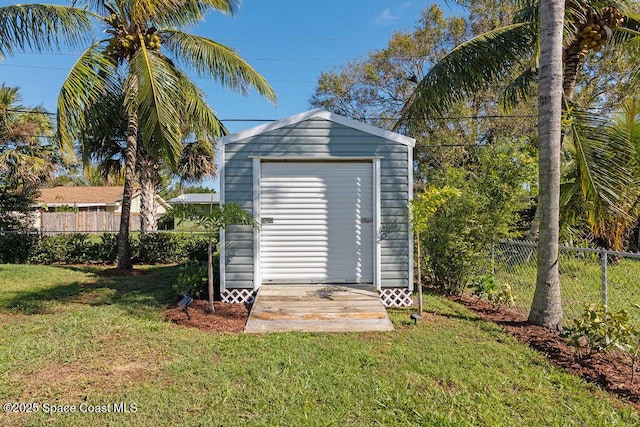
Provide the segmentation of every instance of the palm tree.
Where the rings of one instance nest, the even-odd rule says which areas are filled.
[[[478,92],[496,84],[503,84],[502,102],[509,109],[533,93],[537,79],[540,57],[538,31],[538,0],[523,0],[515,2],[522,7],[515,15],[514,24],[497,28],[459,45],[433,67],[419,83],[403,110],[397,127],[424,118],[440,115],[457,103],[470,98]],[[588,61],[598,57],[594,52],[602,51],[611,54],[614,49],[623,48],[630,45],[629,40],[640,39],[640,23],[632,13],[638,9],[638,2],[634,0],[620,1],[568,2],[564,27],[563,60],[563,88],[565,100],[563,106],[566,112],[579,109],[572,101],[580,67]],[[619,163],[611,163],[609,168],[602,173],[595,170],[595,165],[588,163],[582,154],[590,149],[587,145],[593,141],[576,134],[578,127],[572,126],[569,134],[575,147],[579,185],[586,206],[602,212],[621,212],[614,203],[616,199],[608,196],[608,183],[612,176],[625,185],[631,185],[633,180],[629,170]],[[637,77],[640,73],[640,63],[636,62],[629,74]],[[533,221],[531,238],[537,237],[537,221]]]
[[[53,47],[57,48],[62,45],[71,46],[77,46],[88,39],[89,31],[91,27],[89,18],[86,12],[78,8],[56,5],[33,4],[29,5],[14,5],[0,7],[0,62],[7,55],[13,55],[14,51],[26,49],[40,51],[49,50]]]
[[[132,269],[129,242],[129,222],[138,140],[150,151],[166,157],[172,165],[176,165],[183,142],[178,112],[188,110],[203,128],[215,130],[220,124],[210,108],[206,105],[194,83],[175,64],[181,64],[201,77],[212,78],[226,87],[246,93],[251,86],[269,100],[275,101],[275,95],[268,83],[232,49],[206,38],[185,32],[180,29],[198,23],[211,9],[234,15],[238,7],[237,0],[140,0],[134,1],[86,0],[73,2],[74,7],[51,7],[43,5],[19,5],[0,9],[0,21],[5,24],[0,35],[0,54],[12,53],[11,46],[41,50],[61,42],[76,45],[91,35],[89,23],[94,22],[107,36],[94,42],[82,53],[63,84],[58,100],[58,132],[62,149],[69,154],[88,119],[86,114],[94,104],[117,88],[117,82],[121,77],[125,82],[125,109],[127,116],[125,172],[120,229],[118,237],[118,268]]]
[[[538,91],[539,182],[540,236],[538,246],[538,259],[536,287],[528,321],[552,330],[561,330],[563,316],[561,302],[558,262],[559,238],[560,161],[563,79],[562,68],[564,0],[542,0],[540,4],[540,63]]]
[[[18,88],[5,86],[3,83],[0,87],[0,200],[0,212],[0,229],[21,227],[26,214],[25,210],[30,207],[28,201],[35,197],[38,187],[52,174],[55,164],[55,154],[52,145],[47,141],[53,132],[53,124],[42,107],[28,107],[20,104],[20,94]],[[22,212],[22,215],[8,214],[12,212]]]
[[[137,161],[138,183],[140,188],[141,200],[140,212],[142,232],[157,231],[156,197],[160,186],[170,178],[176,177],[185,182],[199,181],[216,175],[215,156],[215,138],[228,132],[221,122],[213,131],[201,127],[196,118],[189,116],[190,110],[180,112],[181,127],[183,135],[183,144],[178,163],[171,167],[170,161],[146,149],[144,145],[139,143],[136,157]],[[126,146],[127,117],[124,107],[124,91],[121,84],[119,93],[113,93],[94,104],[88,113],[81,142],[83,164],[85,165],[85,173],[92,170],[91,166],[96,165],[98,170],[102,171],[103,180],[107,180],[122,175]]]
[[[538,10],[543,5],[535,0],[520,1],[521,10],[517,13],[513,24],[498,28],[478,36],[458,46],[432,68],[418,84],[415,91],[403,110],[397,127],[413,121],[444,113],[448,108],[493,84],[507,81],[503,94],[503,104],[510,108],[519,101],[528,97],[536,83],[541,84],[542,40],[538,35],[540,25]],[[637,2],[631,0],[616,2],[568,2],[564,16],[563,41],[556,57],[563,60],[557,76],[563,76],[562,84],[565,100],[561,106],[568,111],[576,84],[579,66],[592,55],[591,50],[599,51],[610,42],[619,45],[640,35],[638,21],[623,15],[620,10],[637,10]],[[543,210],[549,210],[557,195],[542,194],[556,188],[556,149],[562,146],[562,132],[557,148],[548,128],[538,130],[545,139],[540,141],[540,198],[538,214],[544,215]],[[616,200],[603,191],[607,188],[606,182],[598,182],[605,174],[592,171],[593,165],[585,162],[586,157],[578,155],[582,194],[590,206],[608,205],[608,211],[615,211],[617,207],[610,205]],[[540,268],[538,287],[554,282],[552,271],[543,272],[544,268],[553,265],[553,249],[541,252],[539,258],[549,257]],[[621,182],[632,183],[629,170],[620,164],[611,163],[611,169],[607,170],[606,176],[615,177]],[[545,233],[556,227],[547,221],[555,221],[553,212],[547,211],[542,228]],[[573,139],[579,153],[585,152],[584,144],[590,141],[578,137]],[[548,326],[555,330],[557,321],[548,315]],[[540,237],[540,241],[547,240],[556,234],[553,230],[550,235]],[[541,322],[536,316],[532,316],[532,320]],[[635,74],[640,70],[640,66],[636,65]],[[548,176],[552,166],[554,175]]]

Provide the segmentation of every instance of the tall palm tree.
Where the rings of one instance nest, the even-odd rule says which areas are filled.
[[[192,182],[215,176],[216,172],[215,159],[215,138],[228,132],[221,122],[213,133],[208,129],[202,128],[195,117],[190,116],[191,110],[180,111],[180,119],[183,143],[178,162],[172,166],[170,161],[145,148],[144,144],[138,144],[136,167],[141,198],[140,212],[142,232],[157,231],[156,199],[159,187],[168,179],[175,177],[186,182]],[[124,107],[124,91],[121,84],[119,92],[110,94],[92,106],[88,112],[81,142],[82,161],[85,166],[85,173],[91,171],[91,166],[95,164],[105,180],[116,178],[122,175],[126,148],[127,116]]]
[[[515,0],[521,7],[512,24],[492,30],[458,46],[432,68],[419,83],[403,110],[398,127],[410,121],[441,114],[456,103],[468,99],[475,93],[497,83],[505,84],[502,101],[508,107],[531,95],[536,83],[541,84],[542,65],[548,66],[542,59],[542,39],[539,35],[543,4],[535,0]],[[612,43],[620,45],[632,38],[640,36],[638,21],[620,12],[637,10],[637,0],[608,1],[568,2],[563,17],[555,17],[558,22],[564,21],[560,52],[555,46],[557,58],[562,60],[558,76],[563,76],[561,88],[565,98],[562,105],[568,111],[576,84],[579,67],[588,58],[593,56],[590,51],[598,51]],[[541,227],[546,234],[551,229],[551,235],[540,236],[540,242],[555,237],[554,213],[548,210],[557,198],[555,194],[542,194],[556,188],[556,149],[560,148],[563,134],[559,133],[561,142],[556,146],[549,129],[539,129],[545,139],[540,141],[540,170],[541,178],[539,214],[547,212]],[[620,182],[632,183],[628,168],[612,162],[606,174],[593,171],[593,165],[585,162],[586,157],[578,155],[581,189],[590,206],[606,204],[609,211],[616,211],[615,200],[607,194],[606,177],[616,177]],[[539,268],[538,288],[554,285],[553,271],[543,271],[554,263],[554,247],[540,253],[539,258],[547,258]],[[532,314],[532,321],[545,324],[553,330],[557,327],[557,316],[553,315],[555,303],[548,305],[549,310],[541,310],[547,318],[543,320]],[[573,139],[579,154],[586,151],[582,144],[590,141],[578,137]],[[556,10],[557,4],[545,3],[545,15]],[[640,71],[640,64],[631,72],[637,75]],[[553,166],[553,176],[547,176]]]
[[[564,0],[540,0],[540,63],[538,93],[539,180],[539,204],[541,229],[538,247],[538,259],[536,287],[528,321],[552,330],[562,330],[562,314],[558,263],[559,237],[560,162],[563,78],[562,68]]]
[[[129,245],[129,222],[138,140],[150,151],[166,157],[172,165],[177,163],[182,143],[179,116],[179,110],[189,110],[203,128],[215,130],[220,124],[212,111],[203,100],[193,82],[177,67],[178,63],[202,77],[212,78],[226,87],[245,93],[252,86],[259,94],[275,102],[275,94],[266,81],[232,49],[206,38],[180,30],[204,20],[206,13],[213,10],[233,15],[238,9],[238,0],[79,0],[73,2],[74,7],[57,9],[39,5],[17,5],[8,10],[0,10],[0,22],[9,23],[0,35],[8,35],[16,46],[43,50],[59,40],[77,45],[83,35],[91,36],[89,23],[93,23],[107,36],[93,42],[80,56],[63,84],[58,100],[58,132],[62,148],[69,154],[87,121],[86,111],[103,97],[117,89],[117,80],[123,78],[125,82],[125,109],[127,116],[127,129],[124,183],[120,229],[118,237],[118,268],[132,269]],[[59,31],[59,26],[75,20],[79,25]],[[12,52],[3,40],[0,52]]]

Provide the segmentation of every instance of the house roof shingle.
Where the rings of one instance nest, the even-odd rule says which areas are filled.
[[[86,187],[80,186],[59,186],[52,188],[42,188],[37,199],[37,204],[62,204],[66,205],[79,204],[113,204],[117,203],[122,199],[123,187],[119,186]]]

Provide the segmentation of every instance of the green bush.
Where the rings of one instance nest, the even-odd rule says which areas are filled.
[[[626,309],[615,312],[608,311],[606,306],[599,304],[587,304],[580,318],[574,320],[573,324],[564,336],[575,349],[579,357],[591,356],[596,353],[615,349],[626,350],[635,339],[638,333]]]
[[[30,259],[31,262],[48,264],[57,263],[82,263],[89,262],[93,251],[92,244],[89,240],[89,235],[82,233],[75,233],[71,234],[63,234],[41,237]]]
[[[171,233],[147,233],[139,235],[139,248],[138,255],[135,259],[139,262],[153,264],[163,264],[167,263],[178,262],[184,259],[183,247],[180,243],[180,239],[175,235]]]
[[[24,263],[28,261],[38,242],[38,236],[36,233],[24,232],[14,232],[10,233],[4,233],[0,234],[0,263]]]
[[[208,242],[205,238],[198,237],[187,240],[184,246],[184,256],[187,261],[197,261],[203,263],[207,263],[207,252]],[[215,241],[213,244],[215,248]]]
[[[469,197],[462,196],[450,199],[434,216],[424,234],[425,241],[424,245],[428,250],[428,255],[427,261],[434,284],[444,291],[450,293],[458,294],[462,292],[473,277],[478,273],[481,263],[489,258],[482,255],[487,241],[484,229],[475,216],[477,209],[475,201]]]
[[[93,245],[93,260],[96,262],[110,264],[115,263],[117,259],[117,245],[118,237],[117,233],[103,233],[100,237],[100,242]]]
[[[0,234],[0,263],[32,263],[49,264],[60,263],[64,264],[87,263],[114,264],[117,259],[117,233],[103,233],[98,240],[94,237],[84,233],[74,233],[45,236],[27,232]],[[206,264],[207,254],[207,241],[201,236],[196,236],[186,233],[153,233],[145,234],[131,233],[130,238],[131,258],[135,263],[150,264],[180,263],[187,261],[196,261]]]
[[[425,260],[434,284],[449,293],[461,293],[474,276],[487,271],[491,242],[501,238],[513,237],[519,220],[519,212],[529,207],[532,185],[535,181],[535,157],[526,149],[532,145],[525,141],[496,141],[496,142],[479,150],[476,159],[463,167],[447,167],[432,176],[431,185],[437,188],[451,187],[459,190],[459,195],[450,198],[434,213],[421,236],[426,250]]]
[[[180,272],[176,281],[172,287],[178,295],[185,293],[195,298],[206,297],[207,293],[207,264],[196,261],[189,261],[180,267]]]

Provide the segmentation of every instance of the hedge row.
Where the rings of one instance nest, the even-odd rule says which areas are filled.
[[[0,263],[35,263],[48,264],[61,263],[65,264],[82,263],[88,263],[111,264],[116,262],[117,256],[117,234],[111,233],[104,233],[97,239],[87,234],[80,233],[45,236],[27,233],[17,233],[13,234],[0,234]],[[164,233],[160,232],[130,236],[133,263],[151,264],[178,263],[190,260],[205,262],[207,253],[207,242],[205,237],[192,235],[187,233]]]

